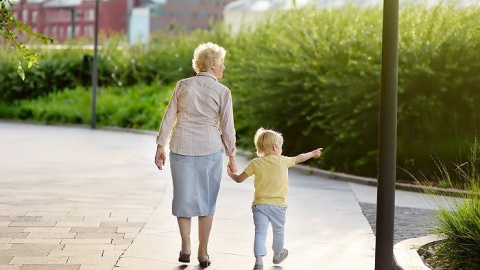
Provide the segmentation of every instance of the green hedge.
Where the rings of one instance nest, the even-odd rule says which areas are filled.
[[[97,123],[101,126],[117,126],[121,127],[157,130],[173,90],[174,84],[161,85],[157,82],[149,86],[138,85],[126,88],[116,87],[109,87],[103,88],[98,92],[97,107]],[[31,120],[48,124],[59,123],[89,124],[91,117],[91,90],[87,88],[77,87],[77,88],[60,92],[55,92],[33,100],[24,100],[13,103],[0,103],[0,118],[9,118],[25,120]]]

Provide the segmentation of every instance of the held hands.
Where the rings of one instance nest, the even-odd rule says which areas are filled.
[[[162,169],[165,164],[166,156],[165,157],[165,152],[163,146],[159,145],[157,145],[157,149],[155,159],[155,163],[159,170],[163,170]]]
[[[229,170],[233,173],[237,173],[237,168],[236,161],[234,156],[230,156],[229,158],[229,162],[227,168],[227,174]]]
[[[317,149],[312,151],[311,154],[312,152],[312,157],[316,159],[321,157],[323,149],[324,148],[319,148]]]
[[[231,177],[233,178],[235,175],[235,174],[230,167],[231,166],[227,166],[227,174]]]

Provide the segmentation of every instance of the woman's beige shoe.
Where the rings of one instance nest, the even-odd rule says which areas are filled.
[[[181,250],[179,256],[178,261],[184,263],[190,263],[190,254],[186,254],[182,253],[182,252]]]
[[[210,260],[209,255],[201,255],[203,256],[199,256],[198,259],[199,262],[201,267],[204,268],[205,268],[211,265],[211,261]]]

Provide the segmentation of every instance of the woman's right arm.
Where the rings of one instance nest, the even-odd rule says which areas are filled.
[[[155,160],[157,167],[161,170],[165,163],[166,157],[164,151],[164,147],[165,147],[170,136],[173,128],[176,122],[178,109],[177,105],[178,99],[178,93],[181,83],[182,82],[178,82],[173,93],[169,103],[163,117],[159,130],[156,141],[157,145],[157,150]]]

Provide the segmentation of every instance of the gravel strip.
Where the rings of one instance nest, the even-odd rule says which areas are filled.
[[[435,217],[437,211],[433,210],[403,207],[395,207],[395,216],[394,239],[394,244],[407,239],[419,237],[431,234],[429,229],[439,224],[439,222]],[[376,232],[376,204],[364,203],[359,203],[363,213],[369,222],[374,232]]]

